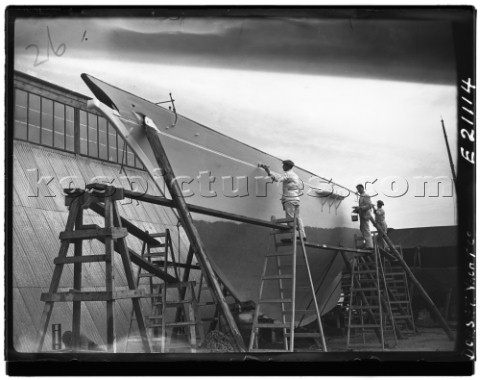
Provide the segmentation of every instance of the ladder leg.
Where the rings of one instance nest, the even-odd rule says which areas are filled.
[[[351,278],[350,292],[349,307],[348,316],[347,337],[347,349],[350,345],[351,331],[352,316],[352,312],[354,301],[353,299],[354,295],[352,289],[353,291],[354,282],[354,278],[356,263],[357,259],[354,259],[354,262],[350,272]],[[344,259],[346,259],[345,256]]]
[[[80,347],[81,314],[81,301],[74,301],[73,304],[72,331],[72,346],[74,350],[78,350]],[[81,291],[82,283],[82,263],[75,263],[74,268],[73,289],[76,290]],[[77,257],[82,256],[82,250],[83,240],[77,240],[74,244],[74,256]],[[75,228],[80,229],[83,224],[83,209],[80,209],[77,213],[75,223]]]
[[[114,254],[113,240],[110,236],[105,237],[106,259],[106,291],[112,293],[114,289]],[[107,351],[115,353],[116,351],[115,322],[114,319],[114,310],[115,300],[108,300],[106,305],[107,319]],[[113,227],[113,209],[112,200],[109,198],[105,198],[105,227],[108,228]]]
[[[167,291],[167,287],[163,285],[162,290],[162,303],[161,308],[162,312],[161,323],[161,352],[164,353],[166,352],[166,341],[167,337],[166,328],[166,317],[165,319],[166,313]]]
[[[308,257],[303,239],[301,239],[302,252],[304,257],[305,262],[312,294],[313,299],[316,313],[319,331],[321,336],[322,346],[324,352],[327,352],[326,340],[325,339],[322,322],[321,321],[321,315],[319,309],[312,277],[309,264]]]
[[[132,272],[132,267],[128,250],[125,238],[118,239],[118,245],[128,285],[130,290],[134,290],[137,289]],[[132,298],[132,302],[136,317],[138,326],[145,352],[150,353],[151,351],[145,324],[139,298]],[[114,220],[117,227],[121,227],[122,225],[116,204],[111,202],[112,211],[111,213],[111,222],[109,219],[110,226],[113,226],[113,222]],[[107,212],[107,201],[105,202],[106,210],[105,216],[109,215]],[[113,248],[113,241],[112,243],[112,250]]]
[[[53,302],[45,302],[44,308],[40,322],[41,329],[39,332],[37,349],[38,353],[42,351],[43,346],[54,304]],[[73,231],[75,221],[80,208],[81,196],[78,196],[72,201],[66,225],[65,231]],[[62,272],[63,272],[63,264],[57,264],[55,267],[51,283],[49,289],[49,294],[55,293],[58,289]],[[69,242],[65,240],[61,244],[59,251],[58,258],[64,258],[68,254]]]
[[[188,310],[189,316],[188,320],[191,322],[197,322],[197,316],[195,313],[195,309],[194,305],[195,301],[195,297],[194,293],[193,284],[190,284],[189,288],[191,297],[190,298],[191,303],[188,303]],[[197,328],[196,330],[196,324],[189,326],[190,336],[190,340],[191,352],[196,352],[196,344],[197,346],[196,337]]]
[[[254,327],[258,322],[260,303],[257,303],[254,316],[251,335],[250,334],[249,350],[253,350],[254,344],[258,349],[258,340],[257,336],[259,332],[258,328]],[[262,280],[266,273],[268,261],[268,257],[266,256],[264,260],[264,263],[262,271],[262,278],[261,276]],[[264,281],[261,281],[258,300],[262,298]],[[268,248],[267,251],[268,253]]]
[[[292,301],[291,306],[292,310],[290,328],[290,344],[289,351],[292,352],[294,351],[294,331],[295,327],[296,291],[296,273],[297,251],[297,222],[296,211],[293,223],[293,247],[292,270]]]
[[[283,335],[284,347],[286,351],[288,347],[287,329],[283,327]],[[279,280],[280,298],[284,298],[285,294],[284,293],[284,285],[283,281],[280,277]],[[282,256],[277,256],[276,259],[277,269],[278,275],[282,275],[281,261],[280,257]],[[286,315],[285,305],[283,303],[281,304],[282,320],[283,324],[286,324]]]

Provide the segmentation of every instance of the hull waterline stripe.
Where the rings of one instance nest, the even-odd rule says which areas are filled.
[[[228,155],[218,151],[212,149],[178,137],[162,132],[157,129],[157,133],[163,136],[168,137],[172,139],[195,147],[209,152],[220,156],[243,164],[249,166],[253,168],[257,168],[258,166],[253,164]],[[355,194],[357,193],[341,185],[339,185],[325,178],[319,176],[315,176],[324,181],[328,183],[348,191],[350,193]],[[138,127],[142,126],[136,122],[126,118],[120,116],[119,119],[123,122],[134,125]],[[311,185],[307,182],[303,181],[304,184],[314,190],[317,190],[318,188]]]

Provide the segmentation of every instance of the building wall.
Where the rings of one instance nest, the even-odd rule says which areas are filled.
[[[87,113],[85,97],[18,73],[15,79],[15,95],[13,159],[13,211],[12,232],[13,251],[8,253],[12,263],[14,348],[20,352],[34,352],[44,304],[40,299],[41,293],[48,291],[54,268],[53,260],[58,254],[60,246],[59,233],[64,230],[69,211],[64,203],[63,187],[78,187],[82,188],[90,182],[111,182],[114,186],[147,190],[149,194],[161,195],[132,153],[127,151],[123,154],[122,143],[114,131],[96,115]],[[117,202],[120,214],[143,230],[160,233],[169,227],[173,237],[174,248],[184,261],[188,248],[188,240],[178,225],[176,216],[171,209],[129,200]],[[84,302],[82,306],[82,332],[101,346],[106,340],[106,323],[105,302]],[[118,300],[116,304],[115,312],[118,352],[123,352],[131,314],[131,300]],[[82,285],[85,290],[104,290],[105,282],[104,262],[83,264]],[[71,330],[72,303],[55,303],[43,350],[51,350],[51,323],[62,323],[62,331]],[[65,264],[60,283],[60,291],[67,291],[73,287],[73,266]],[[126,289],[126,278],[118,256],[115,265],[115,284],[118,289]],[[84,241],[83,254],[104,254],[104,245],[95,241]],[[92,211],[85,211],[83,223],[104,225],[104,220]],[[140,254],[143,244],[130,235],[127,239],[129,247]]]

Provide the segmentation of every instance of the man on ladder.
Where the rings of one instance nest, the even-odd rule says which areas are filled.
[[[287,218],[294,219],[295,213],[297,216],[297,220],[300,233],[300,237],[304,240],[306,240],[306,236],[302,220],[299,216],[300,196],[301,189],[303,188],[303,184],[297,174],[293,171],[294,163],[290,160],[284,160],[282,168],[285,172],[283,175],[270,171],[270,167],[264,164],[259,164],[258,166],[264,169],[273,180],[277,182],[282,182],[282,195],[281,202]]]
[[[354,208],[354,212],[359,213],[360,225],[360,231],[365,241],[365,249],[369,249],[373,250],[373,243],[369,224],[372,217],[371,211],[370,210],[374,207],[371,201],[370,195],[366,193],[363,185],[359,183],[356,187],[359,195],[359,206]]]

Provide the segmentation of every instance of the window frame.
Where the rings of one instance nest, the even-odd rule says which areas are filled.
[[[51,96],[47,96],[39,92],[16,85],[14,91],[23,91],[26,95],[26,139],[17,137],[13,137],[14,140],[23,141],[32,144],[63,152],[101,161],[110,164],[123,166],[133,169],[145,171],[145,167],[141,163],[137,155],[133,152],[133,165],[128,165],[127,154],[125,156],[122,164],[122,156],[124,148],[120,151],[119,146],[119,140],[123,141],[124,146],[129,144],[120,136],[108,119],[97,113],[87,111],[84,107],[79,107],[63,101]],[[43,99],[52,102],[52,116],[53,120],[52,129],[52,145],[47,145],[42,141],[43,119],[42,121]],[[39,96],[39,142],[30,140],[31,134],[30,117],[31,95]],[[57,103],[63,107],[63,148],[55,147],[55,104]],[[97,157],[90,155],[89,138],[89,128],[88,115],[90,114],[94,115],[97,121],[96,134]],[[100,158],[99,135],[99,119],[105,120],[106,125],[107,155],[106,159]],[[87,153],[80,153],[80,111],[85,112],[86,116],[87,142]],[[67,106],[73,110],[73,145],[72,150],[67,149]],[[116,149],[116,162],[109,159],[110,140],[109,127],[115,131]],[[14,123],[12,128],[15,128],[15,111],[16,103],[14,103],[13,111]],[[143,166],[140,169],[139,165]]]

